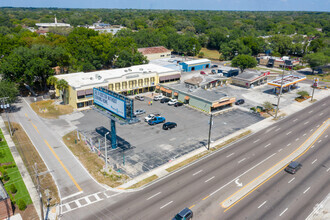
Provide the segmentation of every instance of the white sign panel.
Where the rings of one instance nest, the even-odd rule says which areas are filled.
[[[126,118],[126,110],[125,103],[124,101],[117,98],[98,89],[94,88],[93,91],[94,103],[95,103],[110,111],[115,114],[116,114],[124,118]]]

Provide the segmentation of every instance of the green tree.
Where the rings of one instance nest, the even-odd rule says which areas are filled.
[[[250,68],[256,67],[257,63],[256,59],[254,57],[247,55],[237,55],[232,61],[232,66],[237,67],[243,72],[245,69]]]
[[[57,85],[58,78],[57,78],[54,76],[50,76],[49,78],[48,76],[47,83],[49,85],[55,87],[56,83]]]
[[[62,79],[61,79],[57,81],[56,84],[56,88],[59,89],[60,93],[60,95],[63,101],[64,101],[64,97],[65,91],[69,86],[68,82],[66,80]]]
[[[9,102],[12,103],[15,101],[19,93],[19,92],[15,83],[3,80],[1,80],[0,83],[0,97],[9,97]]]
[[[305,99],[305,98],[309,96],[309,93],[306,91],[300,91],[296,93],[300,96],[300,97]]]
[[[318,53],[315,53],[309,54],[304,57],[304,60],[309,64],[313,71],[313,75],[315,70],[317,67],[322,66],[329,63],[330,61],[330,57],[321,52]]]
[[[273,104],[267,101],[263,103],[263,106],[266,111],[267,112],[268,112],[274,109],[274,108]]]

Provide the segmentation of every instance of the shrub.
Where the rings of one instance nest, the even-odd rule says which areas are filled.
[[[17,192],[17,188],[16,188],[15,184],[11,184],[10,187],[10,189],[11,193],[15,194]]]
[[[3,165],[3,168],[6,169],[12,168],[16,167],[16,164],[11,164],[9,165]]]
[[[201,51],[198,55],[199,58],[203,58],[204,57],[204,53],[202,52]]]
[[[8,175],[7,171],[4,171],[2,174],[2,176],[4,181],[8,181],[10,178]]]
[[[25,210],[26,208],[26,204],[24,200],[20,199],[17,203],[19,210]]]
[[[4,151],[0,151],[0,158],[4,158],[5,156],[5,152]]]
[[[298,96],[299,94],[301,98],[304,98],[309,96],[309,93],[306,91],[301,91],[297,92]]]

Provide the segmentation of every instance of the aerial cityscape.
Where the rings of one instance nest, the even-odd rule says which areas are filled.
[[[28,220],[41,219],[86,219],[134,220],[139,219],[190,220],[293,219],[319,220],[330,219],[330,22],[329,2],[320,0],[232,1],[108,1],[103,0],[85,1],[16,0],[0,2],[0,219]]]

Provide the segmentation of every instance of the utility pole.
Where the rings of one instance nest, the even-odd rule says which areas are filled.
[[[280,92],[278,96],[278,100],[276,108],[275,119],[277,118],[279,108],[280,100],[282,94],[283,80],[284,76],[285,64],[283,66],[283,71],[282,75],[281,82]]]
[[[40,207],[41,215],[41,219],[44,220],[44,217],[43,202],[41,190],[39,175],[40,176],[44,175],[50,172],[53,172],[51,171],[47,171],[39,173],[37,165],[37,163],[35,163],[35,168],[34,168],[35,170],[37,182],[37,190],[39,195],[40,201]]]
[[[210,144],[211,130],[213,122],[212,120],[213,114],[211,113],[210,115],[209,128],[208,143],[208,150],[210,150]]]
[[[7,104],[7,100],[10,98],[8,97],[2,97],[1,99],[0,97],[1,109],[4,109],[5,113],[6,111],[7,122],[8,120],[8,125],[10,132],[10,136],[12,136],[13,135],[11,127],[10,120],[8,115],[8,111],[10,106],[8,102]]]
[[[105,135],[105,170],[107,171],[108,166],[106,165],[108,164],[107,161],[107,156],[108,158],[107,152],[106,137],[110,132],[107,132]]]

